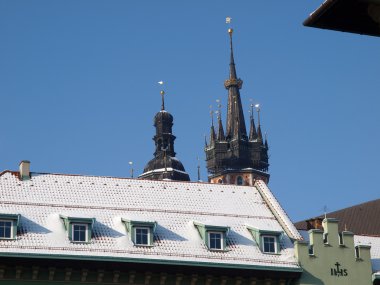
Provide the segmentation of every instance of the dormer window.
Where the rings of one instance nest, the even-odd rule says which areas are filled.
[[[60,216],[64,223],[65,229],[66,229],[69,240],[74,243],[87,243],[91,242],[92,233],[93,225],[95,221],[95,218],[73,217],[62,215],[60,215]]]
[[[210,225],[195,221],[193,223],[196,227],[200,235],[208,249],[212,251],[224,251],[227,249],[226,242],[227,236],[229,231],[229,227],[225,226]]]
[[[19,224],[20,215],[12,214],[0,214],[0,239],[15,239],[17,235],[17,228]]]
[[[125,224],[126,228],[127,231],[131,240],[135,246],[153,246],[154,244],[154,233],[156,226],[156,222],[145,221],[141,221],[126,219],[122,218],[122,222]]]
[[[280,238],[283,233],[281,231],[267,230],[261,229],[247,225],[246,226],[248,230],[249,230],[260,249],[263,253],[270,254],[279,254],[280,252]]]

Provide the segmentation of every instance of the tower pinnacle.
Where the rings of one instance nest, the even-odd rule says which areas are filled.
[[[226,131],[224,134],[221,118],[221,113],[219,101],[218,106],[217,118],[218,124],[218,131],[216,136],[213,122],[211,128],[210,143],[205,146],[207,168],[209,175],[209,181],[213,183],[229,183],[243,185],[253,185],[254,181],[258,178],[268,182],[269,178],[268,167],[268,146],[264,143],[261,131],[260,120],[258,120],[258,129],[256,130],[254,119],[254,105],[251,103],[250,118],[250,132],[248,138],[240,94],[243,81],[237,75],[234,56],[233,43],[233,28],[228,28],[230,50],[229,71],[229,78],[225,80],[224,85],[228,92],[227,107],[227,112]],[[228,17],[225,21],[228,25],[232,19]]]

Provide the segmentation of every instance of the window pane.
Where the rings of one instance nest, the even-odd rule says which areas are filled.
[[[222,249],[222,234],[220,233],[209,233],[209,245],[210,249]]]
[[[84,242],[86,242],[86,237],[87,225],[83,225],[75,224],[73,226],[73,241]]]
[[[12,226],[12,222],[8,221],[0,221],[0,238],[12,238],[11,234]]]
[[[275,253],[275,241],[276,243],[275,237],[265,237],[264,235],[263,240],[263,251],[266,253]]]
[[[136,237],[135,243],[139,245],[148,245],[149,243],[148,239],[149,237],[149,229],[147,228],[137,228],[135,229]]]

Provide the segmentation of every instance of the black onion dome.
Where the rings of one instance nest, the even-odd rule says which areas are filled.
[[[164,172],[165,166],[168,169],[178,170],[185,173],[185,169],[181,161],[179,160],[175,157],[167,156],[165,162],[165,157],[160,157],[158,156],[149,161],[145,167],[144,168],[144,172],[153,171],[151,170],[159,169],[163,169]]]
[[[155,125],[160,123],[163,122],[169,123],[173,123],[173,116],[168,112],[164,110],[162,110],[156,114],[154,118],[154,123]]]

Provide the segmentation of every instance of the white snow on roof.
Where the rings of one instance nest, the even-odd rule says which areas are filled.
[[[0,213],[21,214],[20,227],[16,240],[0,240],[0,255],[9,254],[41,254],[107,258],[123,260],[139,259],[148,260],[163,260],[184,263],[188,262],[207,263],[211,262],[219,266],[231,264],[249,267],[272,266],[298,270],[299,266],[294,256],[294,249],[290,238],[285,234],[281,236],[281,251],[279,255],[263,254],[247,229],[246,224],[259,228],[271,229],[277,231],[293,232],[290,224],[284,230],[262,197],[256,187],[201,183],[145,180],[50,174],[32,174],[31,180],[21,181],[12,172],[5,172],[0,178]],[[228,250],[224,252],[208,251],[192,221],[207,221],[228,226],[230,230],[227,241]],[[157,221],[153,247],[136,247],[132,243],[120,218],[137,217],[141,221]],[[93,236],[89,244],[70,243],[59,215],[96,218],[93,228]],[[276,211],[281,214],[281,207],[275,205]]]
[[[267,186],[262,180],[257,180],[259,181],[256,181],[255,185],[262,196],[272,211],[275,216],[278,220],[284,229],[287,234],[292,238],[296,240],[300,240],[303,238],[302,237],[299,232],[291,221],[290,219],[273,194]]]
[[[359,245],[359,244],[363,245],[367,245],[371,246],[371,247],[370,251],[371,255],[372,266],[373,272],[379,272],[380,274],[380,237],[376,237],[366,236],[355,235],[354,237],[355,243],[355,245]]]

